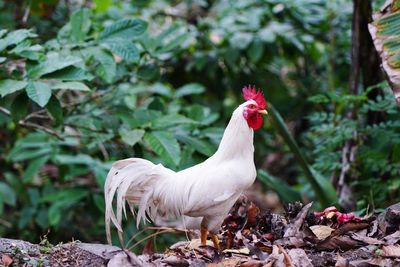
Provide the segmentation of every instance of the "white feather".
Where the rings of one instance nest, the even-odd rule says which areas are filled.
[[[190,228],[200,228],[201,217],[207,223],[209,232],[217,232],[225,217],[241,193],[253,183],[256,176],[256,170],[254,164],[253,130],[249,127],[243,116],[243,107],[249,104],[254,104],[254,100],[249,100],[237,108],[233,113],[230,121],[225,131],[218,149],[215,154],[202,163],[181,171],[175,172],[160,165],[156,165],[147,160],[136,158],[121,160],[114,163],[107,177],[105,185],[105,195],[106,211],[105,215],[107,238],[111,243],[110,220],[117,228],[122,241],[122,213],[126,216],[125,201],[127,201],[133,214],[135,212],[133,206],[138,206],[137,219],[137,224],[148,219],[157,222],[157,217],[170,218],[178,218],[183,216],[198,217],[188,221],[193,222]],[[117,215],[115,216],[112,203],[116,192],[117,194]]]

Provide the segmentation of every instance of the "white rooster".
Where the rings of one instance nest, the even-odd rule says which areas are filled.
[[[201,163],[178,172],[173,171],[160,164],[156,165],[147,160],[139,158],[132,158],[116,161],[109,172],[105,184],[105,203],[106,207],[105,216],[107,239],[111,244],[110,222],[111,220],[118,230],[119,237],[122,243],[122,213],[126,216],[125,201],[127,201],[131,211],[135,216],[135,206],[138,206],[137,217],[137,225],[148,218],[153,221],[160,216],[164,218],[186,218],[192,221],[190,227],[201,230],[201,244],[205,245],[209,231],[215,247],[219,249],[219,242],[217,234],[225,217],[243,191],[253,184],[256,177],[256,169],[254,163],[253,130],[259,129],[262,125],[262,114],[267,114],[266,107],[266,102],[261,91],[250,87],[243,87],[243,95],[246,101],[236,108],[224,133],[217,151],[209,158]],[[117,192],[117,207],[115,216],[113,208],[113,199]]]

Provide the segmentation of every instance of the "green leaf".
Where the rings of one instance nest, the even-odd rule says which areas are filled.
[[[327,206],[332,205],[338,202],[335,189],[329,181],[324,177],[311,168],[303,154],[299,148],[296,142],[293,137],[290,133],[283,119],[277,110],[270,104],[268,110],[273,123],[274,128],[277,130],[294,155],[303,171],[307,180],[310,184],[318,199],[322,206]]]
[[[190,136],[178,134],[176,134],[176,136],[178,139],[180,141],[193,148],[197,151],[206,156],[211,156],[215,153],[216,149],[216,148],[207,142],[198,138],[195,138]]]
[[[15,123],[17,123],[27,115],[29,104],[29,100],[24,91],[23,93],[21,93],[16,97],[11,105],[11,110],[10,108],[12,118]]]
[[[9,204],[7,205],[15,206],[16,204],[16,195],[13,189],[7,184],[3,182],[0,182],[0,194],[3,198],[4,203]],[[0,204],[1,206],[1,202]]]
[[[186,27],[179,23],[174,22],[170,27],[166,29],[158,35],[156,41],[155,39],[155,44],[157,44],[156,53],[160,54],[169,52],[177,48],[183,44],[190,36]],[[150,51],[153,45],[148,42],[152,40],[147,37],[147,41],[145,38],[146,47],[150,45]]]
[[[36,158],[51,154],[53,151],[51,147],[42,147],[44,148],[33,149],[29,150],[17,149],[11,151],[7,158],[15,162],[33,159]]]
[[[9,79],[5,79],[0,81],[0,96],[3,97],[7,95],[23,89],[27,86],[28,83],[25,81],[21,81]]]
[[[215,144],[219,144],[222,138],[224,131],[224,129],[222,128],[209,127],[211,128],[207,128],[202,131],[202,135],[206,136],[207,137]]]
[[[115,22],[111,25],[106,27],[100,34],[99,38],[101,42],[105,42],[111,39],[131,39],[140,35],[146,30],[147,26],[147,22],[139,19],[126,19]]]
[[[0,215],[2,215],[4,211],[4,199],[3,195],[0,195]]]
[[[54,150],[51,139],[47,134],[39,132],[31,133],[22,138],[19,138],[12,149],[8,154],[6,158],[8,160],[14,161],[14,162],[37,158],[42,156],[51,154]]]
[[[93,76],[83,69],[72,66],[65,68],[42,76],[41,79],[50,79],[68,81],[88,80],[92,80]]]
[[[70,21],[71,25],[71,39],[76,42],[82,42],[84,41],[86,36],[90,29],[91,24],[90,17],[90,10],[86,8],[82,8],[84,9],[80,9],[72,14],[71,17]]]
[[[78,82],[60,82],[62,83],[58,83],[51,85],[51,89],[53,90],[58,89],[68,90],[83,91],[90,91],[90,90],[84,83]]]
[[[36,66],[30,69],[27,74],[29,78],[33,79],[41,77],[43,75],[51,73],[82,62],[82,59],[79,57],[69,55],[65,56],[61,56],[60,54],[56,53],[50,53],[47,55],[47,59]]]
[[[8,31],[7,29],[0,29],[0,38],[3,38],[4,36]]]
[[[107,11],[110,6],[111,8],[112,2],[112,0],[95,0],[93,1],[94,5],[94,10],[99,13]]]
[[[160,68],[156,65],[150,64],[146,64],[148,65],[141,65],[138,70],[137,73],[138,78],[148,81],[154,80],[158,80],[158,79],[160,75]]]
[[[260,181],[268,187],[278,193],[278,194],[283,201],[287,203],[291,203],[302,199],[299,193],[291,188],[285,181],[274,176],[273,176],[264,170],[259,170],[257,174],[258,174],[258,180]]]
[[[50,156],[43,156],[45,157],[40,157],[32,160],[30,161],[28,166],[25,170],[23,175],[23,179],[24,183],[29,183],[31,182],[33,177],[37,174],[42,166],[48,161],[49,157]]]
[[[36,37],[37,35],[31,32],[33,31],[25,29],[21,29],[19,30],[13,31],[8,33],[8,34],[5,38],[0,40],[0,52],[3,50],[8,46],[17,44],[23,41],[28,38],[32,37]]]
[[[18,224],[18,228],[21,229],[25,228],[28,223],[33,217],[35,214],[35,209],[31,207],[23,207],[20,213]]]
[[[62,109],[60,101],[58,100],[56,96],[52,95],[46,107],[48,111],[54,119],[56,125],[60,125],[63,121],[63,109]]]
[[[169,164],[177,166],[180,161],[180,148],[178,143],[171,133],[167,132],[155,131],[144,134],[144,139],[149,145],[152,150],[160,156],[163,160]]]
[[[58,225],[61,219],[61,209],[60,204],[56,202],[51,205],[48,211],[48,217],[49,223],[51,226],[55,226]]]
[[[93,164],[94,160],[90,156],[85,154],[71,155],[61,155],[59,154],[55,156],[55,162],[59,163],[57,164],[70,165],[75,165],[73,164],[82,165],[89,165]]]
[[[260,39],[255,39],[248,50],[247,51],[248,54],[251,62],[255,64],[256,63],[260,60],[262,56],[264,51],[264,46]]]
[[[135,45],[131,42],[118,40],[119,41],[115,41],[111,40],[113,41],[108,41],[105,45],[108,49],[117,55],[130,62],[138,63],[140,57],[139,52],[139,51]]]
[[[177,114],[171,114],[160,117],[157,117],[152,123],[155,129],[156,128],[165,128],[170,127],[174,125],[191,124],[197,124],[199,123],[195,121],[184,116]]]
[[[96,74],[107,83],[111,83],[115,77],[116,76],[117,68],[116,63],[113,56],[109,51],[104,49],[100,47],[92,47],[94,48],[87,49],[83,51],[82,52],[88,56],[93,58],[95,60],[100,63],[97,67],[96,70]]]
[[[28,97],[39,105],[39,106],[44,107],[48,102],[51,96],[51,87],[49,84],[42,82],[30,82],[26,88],[26,90]]]
[[[386,9],[387,3],[384,4],[384,8],[374,16],[375,20],[369,25],[369,30],[378,53],[381,57],[383,68],[387,75],[386,75],[395,97],[398,99],[400,95],[400,81],[399,77],[400,69],[400,11],[398,8],[400,5],[398,1],[391,1],[391,9]]]
[[[187,95],[200,94],[204,92],[205,91],[205,87],[203,85],[195,83],[189,83],[191,84],[187,84],[177,89],[174,95],[177,98],[179,98]]]
[[[123,129],[119,131],[122,141],[128,145],[131,146],[135,145],[136,143],[140,141],[145,133],[145,131],[143,130],[129,130]]]
[[[35,61],[37,61],[44,57],[44,52],[43,54],[44,48],[40,45],[31,45],[31,41],[29,40],[25,40],[25,41],[18,44],[15,48],[10,51],[10,53],[29,59]]]
[[[105,213],[105,201],[103,196],[99,194],[94,194],[92,195],[93,201],[94,203],[99,210],[100,212]]]
[[[89,191],[79,188],[68,188],[56,192],[43,195],[40,201],[41,203],[46,202],[53,202],[58,203],[63,206],[67,206],[78,202],[83,198],[89,194]]]
[[[247,32],[235,32],[230,40],[230,43],[232,47],[242,50],[246,49],[252,40],[253,38],[252,34]]]

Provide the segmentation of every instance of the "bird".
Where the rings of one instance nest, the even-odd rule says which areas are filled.
[[[254,148],[253,141],[254,131],[260,129],[263,123],[263,115],[267,115],[265,98],[261,90],[253,86],[244,86],[242,91],[245,102],[239,105],[233,112],[216,152],[203,162],[188,168],[179,171],[175,171],[165,167],[161,164],[155,164],[148,160],[140,158],[128,158],[114,162],[106,178],[104,187],[105,207],[105,223],[107,240],[111,245],[111,221],[118,230],[119,241],[123,244],[122,216],[126,216],[126,203],[135,217],[138,228],[141,221],[156,221],[157,217],[168,218],[180,218],[188,225],[194,229],[200,229],[200,235],[201,245],[205,245],[209,234],[215,248],[220,248],[219,240],[217,235],[224,220],[231,208],[244,190],[250,187],[256,179],[256,169],[254,161]],[[116,198],[116,212],[113,210],[113,199]]]

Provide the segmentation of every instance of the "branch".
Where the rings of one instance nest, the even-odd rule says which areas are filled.
[[[26,121],[26,119],[30,117],[29,115],[24,119],[19,121],[18,124],[18,125],[26,128],[30,128],[40,130],[44,132],[53,136],[54,136],[60,140],[64,140],[64,138],[57,132],[51,129],[41,125],[35,123],[29,122]],[[3,107],[0,107],[0,112],[10,117],[11,117],[11,112],[7,109]],[[35,116],[30,116],[33,117]]]
[[[60,134],[53,130],[44,126],[34,123],[30,122],[26,122],[22,120],[20,120],[18,124],[23,127],[35,129],[37,129],[42,131],[53,136],[54,136],[60,140],[62,140],[63,142],[64,139]]]
[[[11,115],[10,111],[2,107],[0,107],[0,112],[8,116],[12,116]]]

